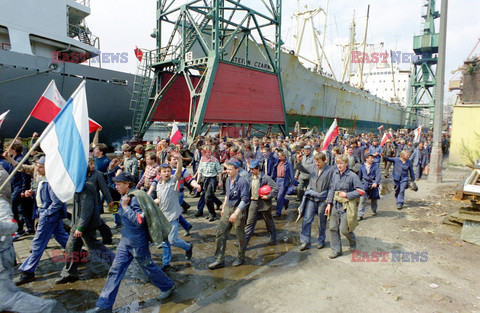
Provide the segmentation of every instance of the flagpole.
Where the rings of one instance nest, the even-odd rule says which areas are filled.
[[[16,139],[17,139],[23,130],[29,120],[31,116],[30,114],[27,119],[25,121],[20,129],[13,140],[11,142],[9,146],[6,150],[7,151],[9,151],[11,148]]]
[[[56,123],[50,123],[46,128],[40,137],[37,141],[30,149],[23,159],[19,162],[15,168],[9,176],[0,187],[0,193],[10,181],[15,174],[17,173],[20,168],[28,159],[28,158],[31,154],[38,146],[47,134],[48,134],[55,124]]]

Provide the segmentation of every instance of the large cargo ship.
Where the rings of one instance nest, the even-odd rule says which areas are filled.
[[[85,19],[90,13],[89,0],[52,0],[39,3],[34,0],[0,0],[0,112],[11,111],[1,130],[1,137],[6,138],[14,137],[50,81],[54,79],[63,98],[68,98],[82,80],[86,80],[87,99],[90,117],[102,125],[103,129],[100,134],[100,140],[115,147],[121,145],[122,141],[132,138],[131,127],[134,112],[129,107],[136,75],[87,65],[81,62],[100,56],[99,41],[85,25]],[[372,130],[382,124],[388,127],[397,128],[401,127],[404,116],[404,109],[348,84],[339,82],[327,75],[306,68],[295,54],[283,51],[281,56],[282,78],[287,122],[290,127],[298,121],[303,126],[316,126],[322,129],[327,129],[333,119],[337,118],[340,126],[354,129],[360,131]],[[42,131],[46,124],[31,118],[21,136],[29,137],[35,131]],[[252,54],[247,60],[239,58],[236,63],[248,62],[257,63],[258,68],[265,65],[260,61],[256,61]]]

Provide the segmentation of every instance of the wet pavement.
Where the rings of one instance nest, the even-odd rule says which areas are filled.
[[[249,282],[256,271],[284,266],[294,266],[302,261],[302,254],[297,258],[289,258],[288,264],[277,261],[284,255],[299,248],[299,233],[301,222],[295,223],[298,214],[296,209],[300,203],[293,196],[289,196],[290,201],[289,210],[283,212],[282,217],[275,220],[277,231],[277,244],[273,246],[267,245],[269,237],[263,220],[259,220],[246,253],[246,261],[244,265],[235,268],[231,266],[237,251],[235,236],[232,232],[227,243],[226,260],[226,267],[212,271],[208,269],[208,264],[214,261],[215,237],[218,221],[210,222],[203,217],[195,217],[197,199],[190,196],[187,189],[186,201],[192,206],[184,216],[193,226],[190,236],[184,237],[185,231],[180,228],[179,237],[194,245],[193,258],[187,261],[183,250],[172,247],[172,267],[165,272],[175,283],[177,288],[172,297],[161,302],[156,299],[159,291],[144,275],[133,261],[122,282],[114,307],[115,312],[179,312],[191,306],[205,301],[221,290],[228,290],[228,294],[220,296],[232,298],[239,287]],[[79,267],[80,281],[63,285],[54,284],[64,264],[51,257],[61,248],[53,238],[49,244],[36,271],[37,280],[21,287],[27,291],[43,297],[56,299],[70,312],[82,312],[94,307],[97,299],[105,283],[109,266],[96,262],[86,262]],[[15,243],[17,261],[20,265],[29,255],[30,243],[34,236],[26,236]],[[105,214],[101,216],[112,229],[114,236],[113,244],[106,246],[114,251],[120,239],[120,229],[114,229],[113,215]],[[381,194],[385,195],[393,191],[393,181],[382,177]],[[162,250],[152,245],[150,250],[155,263],[161,267]],[[312,229],[312,243],[318,235],[318,223],[316,220]],[[20,275],[17,269],[16,275]]]

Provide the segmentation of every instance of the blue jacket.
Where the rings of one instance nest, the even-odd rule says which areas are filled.
[[[378,185],[380,184],[381,176],[381,172],[379,167],[377,163],[372,163],[369,174],[367,173],[367,169],[365,165],[366,164],[362,164],[359,171],[358,176],[363,185],[364,191],[365,189],[366,194],[369,199],[380,199],[380,197]],[[372,188],[373,183],[377,184],[377,188]]]
[[[127,245],[132,246],[141,246],[149,243],[149,237],[146,220],[143,212],[137,199],[134,195],[130,200],[128,207],[124,208],[120,205],[118,212],[122,219],[122,226],[121,230],[122,236],[121,240]]]
[[[380,163],[381,159],[381,154],[383,149],[382,148],[380,145],[375,146],[371,145],[368,150],[369,153],[373,155],[377,153],[379,154],[375,156],[374,157],[374,163]]]
[[[410,159],[412,162],[413,166],[418,167],[416,166],[420,166],[423,168],[428,164],[429,158],[428,159],[429,154],[427,150],[426,149],[420,150],[417,148],[416,148],[410,158]]]
[[[31,175],[21,172],[17,172],[13,177],[11,181],[12,193],[16,193],[14,192],[20,193],[30,189],[31,183]],[[19,155],[14,158],[15,161],[19,162],[23,159],[24,155]],[[27,159],[27,161],[23,164],[30,164]]]
[[[42,203],[42,207],[37,208],[37,211],[40,217],[40,218],[45,217],[55,219],[59,218],[62,219],[67,217],[67,208],[66,204],[59,199],[54,193],[49,183],[45,180],[41,185],[40,194],[40,198]]]
[[[404,164],[402,161],[399,157],[389,158],[391,157],[385,157],[384,159],[390,162],[394,163],[393,172],[392,177],[393,175],[393,180],[397,182],[403,182],[408,181],[409,175],[410,175],[411,180],[414,181],[415,177],[412,162],[408,159]]]
[[[271,151],[268,156],[267,169],[263,168],[265,167],[265,158],[263,161],[261,164],[262,164],[262,170],[265,174],[269,176],[273,179],[275,180],[277,175],[276,170],[276,168],[278,164],[278,160]]]
[[[250,201],[250,188],[249,184],[247,180],[237,175],[234,181],[232,186],[230,177],[227,178],[226,185],[226,195],[227,201],[226,205],[230,207],[239,208],[243,211]]]
[[[107,156],[104,156],[101,158],[94,157],[95,163],[95,169],[101,172],[102,173],[106,173],[108,169],[108,167],[111,161]]]

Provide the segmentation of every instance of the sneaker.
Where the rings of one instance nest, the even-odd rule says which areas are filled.
[[[360,216],[357,218],[358,220],[359,221],[363,220],[363,216]]]
[[[30,282],[35,281],[35,274],[33,273],[22,272],[22,273],[19,277],[14,280],[14,283],[18,286],[29,283]]]
[[[165,291],[161,291],[158,297],[159,300],[163,300],[171,296],[176,287],[174,283],[169,289]]]
[[[185,236],[190,236],[190,230],[191,230],[193,226],[190,226],[189,228],[185,230]]]
[[[71,276],[62,277],[56,280],[55,283],[58,284],[72,283],[77,281],[80,278],[77,276],[69,275]]]
[[[215,221],[216,217],[217,216],[211,215],[208,220],[211,222]]]
[[[401,206],[397,206],[397,210],[402,210],[403,207]]]
[[[22,231],[17,232],[14,234],[12,239],[14,240],[12,241],[16,241],[27,234],[26,233],[24,230],[20,230]]]
[[[192,258],[193,250],[193,245],[192,243],[190,249],[186,251],[186,259],[189,260]]]

